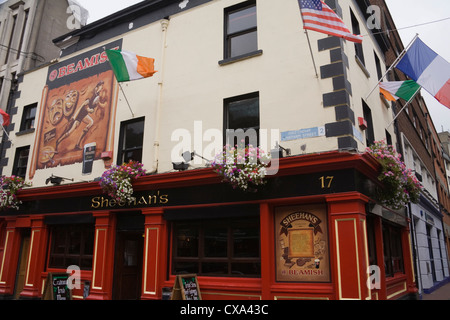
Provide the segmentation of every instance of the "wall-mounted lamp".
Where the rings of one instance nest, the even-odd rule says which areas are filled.
[[[173,169],[179,171],[185,171],[189,168],[190,164],[189,163],[193,160],[195,156],[199,157],[208,162],[212,162],[211,161],[203,157],[195,152],[196,151],[192,152],[187,151],[182,154],[183,161],[185,162],[173,162]]]
[[[56,185],[60,185],[64,180],[72,181],[73,183],[74,179],[73,178],[71,179],[60,177],[52,175],[52,176],[46,179],[46,184],[49,185],[47,184],[51,183],[56,186]]]
[[[283,150],[286,154],[286,156],[291,156],[291,149],[287,149],[283,147],[277,142],[275,148],[271,150],[271,152],[272,158],[277,157],[277,154],[279,159],[280,159],[284,157]]]

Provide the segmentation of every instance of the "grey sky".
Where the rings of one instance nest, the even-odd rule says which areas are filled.
[[[446,18],[450,18],[450,1],[446,0],[386,0],[396,25],[399,31],[405,46],[413,39],[417,32],[420,38],[432,49],[448,61],[450,61],[450,42],[446,33],[450,28],[450,19],[440,22],[414,27],[410,27],[418,24],[422,24]],[[89,10],[90,16],[88,22],[92,22],[102,18],[113,13],[142,1],[143,0],[77,0],[80,4]],[[432,96],[422,89],[422,94],[426,102],[437,131],[450,131],[450,110],[435,100]],[[342,1],[350,1],[348,0],[339,0]]]

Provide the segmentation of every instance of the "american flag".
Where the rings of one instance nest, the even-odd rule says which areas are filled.
[[[300,7],[305,29],[311,30],[346,39],[346,40],[358,43],[362,43],[362,36],[352,34],[342,21],[333,10],[320,0],[298,0]]]

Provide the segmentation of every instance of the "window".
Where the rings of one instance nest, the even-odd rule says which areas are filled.
[[[225,9],[225,36],[224,55],[225,59],[239,56],[254,52],[258,50],[257,31],[257,24],[256,1],[248,1],[241,4]]]
[[[9,62],[9,59],[12,48],[12,43],[14,36],[14,34],[17,22],[17,15],[14,15],[12,19],[13,19],[12,23],[12,27],[10,36],[9,41],[9,46],[8,44],[5,60],[4,62],[5,64]]]
[[[363,65],[365,65],[365,61],[363,52],[363,48],[362,43],[355,43],[355,52],[357,57]],[[351,12],[351,17],[353,34],[357,35],[361,34],[360,29],[359,23],[356,17],[352,11]]]
[[[226,99],[224,103],[224,129],[225,127],[224,138],[225,144],[235,145],[243,139],[245,139],[245,143],[257,146],[259,141],[260,116],[259,105],[259,93],[253,93],[247,95]]]
[[[375,139],[373,123],[373,120],[371,110],[367,104],[363,101],[362,100],[363,107],[363,111],[364,119],[365,119],[367,123],[366,136],[366,146],[370,146],[374,143]]]
[[[72,225],[70,226],[54,226],[51,231],[51,246],[49,258],[49,268],[65,269],[69,266],[74,265],[78,266],[83,270],[92,270],[92,263],[94,243],[94,225]]]
[[[144,118],[134,120],[121,123],[121,128],[119,142],[119,146],[118,165],[129,162],[131,160],[142,162],[143,145],[144,123]]]
[[[173,242],[173,249],[172,270],[173,274],[192,273],[205,276],[246,277],[258,277],[261,273],[260,248],[260,238],[259,217],[252,218],[222,219],[187,221],[181,221],[174,223]]]
[[[374,51],[374,55],[376,66],[377,74],[378,78],[376,79],[382,79],[383,75],[381,65],[380,59],[379,59],[377,54]]]
[[[377,259],[376,248],[376,244],[375,227],[376,221],[374,220],[378,219],[371,215],[367,215],[367,237],[368,243],[369,261],[369,265],[378,265]]]
[[[385,271],[387,276],[393,276],[397,273],[404,273],[403,254],[401,236],[401,230],[398,228],[387,224],[383,224],[383,238]]]
[[[16,59],[19,59],[22,52],[22,49],[24,42],[25,33],[28,21],[29,15],[29,10],[25,10],[25,16],[23,24],[23,27],[20,40],[19,47],[17,51]]]
[[[30,146],[26,146],[28,147],[17,148],[14,162],[13,171],[13,175],[25,178],[26,176],[27,167],[30,149]]]
[[[36,128],[35,127],[35,121],[37,109],[37,103],[34,104],[30,105],[24,107],[24,108],[20,130],[21,131],[25,131]]]

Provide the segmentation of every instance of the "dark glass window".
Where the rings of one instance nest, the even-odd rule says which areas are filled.
[[[371,146],[374,143],[375,139],[374,128],[373,123],[373,119],[370,107],[363,101],[362,100],[363,107],[363,111],[364,119],[365,119],[367,123],[366,136],[366,142],[367,146]]]
[[[25,180],[26,175],[29,156],[30,148],[30,146],[26,146],[28,147],[24,147],[16,149],[16,153],[14,163],[13,171],[13,175],[24,178]]]
[[[246,277],[257,277],[261,275],[259,217],[253,218],[221,219],[194,221],[180,221],[174,223],[172,270],[173,274],[192,273],[205,276]]]
[[[360,62],[364,65],[365,65],[364,53],[363,52],[363,47],[362,43],[355,43],[355,50],[357,58],[359,58]],[[352,24],[353,34],[358,35],[362,34],[361,33],[359,23],[356,17],[352,11],[351,12],[351,18]]]
[[[225,19],[226,23],[225,32],[225,58],[230,58],[239,56],[256,51],[258,50],[257,31],[257,24],[256,1],[249,1],[242,4],[225,9]]]
[[[403,273],[404,271],[403,256],[401,236],[401,230],[398,228],[388,224],[383,224],[383,238],[385,271],[387,276],[393,276],[397,273]]]
[[[74,265],[78,266],[83,270],[92,270],[92,263],[94,243],[94,225],[72,225],[70,226],[54,226],[51,231],[51,246],[48,268],[67,269],[69,266]]]
[[[224,128],[225,126],[224,139],[226,144],[235,145],[240,142],[241,138],[245,139],[247,144],[250,142],[254,145],[258,145],[259,140],[260,118],[259,95],[257,92],[252,94],[246,95],[228,99],[225,100],[225,113],[224,117],[225,119]],[[240,129],[247,135],[244,137],[239,136],[239,132],[235,131]],[[256,137],[250,136],[254,133],[256,133]]]
[[[24,108],[20,130],[21,131],[23,131],[35,128],[35,121],[37,109],[37,103],[34,104],[30,105],[24,107]]]
[[[143,145],[144,129],[144,118],[134,120],[125,122],[121,124],[121,128],[119,142],[119,146],[118,165],[129,162],[130,160],[142,162]]]

